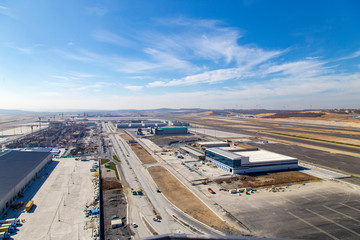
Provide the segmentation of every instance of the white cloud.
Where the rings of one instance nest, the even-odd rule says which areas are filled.
[[[125,88],[130,90],[133,91],[139,91],[143,89],[145,87],[141,86],[125,86]]]
[[[71,72],[65,75],[51,75],[50,77],[58,79],[67,81],[78,80],[86,78],[92,78],[97,76],[92,74],[87,73],[75,72]]]
[[[50,91],[48,92],[40,92],[39,94],[43,96],[52,97],[62,96],[61,95],[59,92]]]
[[[112,32],[104,30],[97,30],[93,32],[92,37],[96,40],[102,42],[110,43],[122,46],[127,46],[132,45],[132,42],[129,40]]]
[[[349,55],[338,59],[339,60],[344,60],[351,59],[355,58],[360,57],[360,50],[357,51]]]
[[[3,6],[0,5],[0,14],[11,17],[13,17],[12,13],[11,12],[10,8]]]
[[[148,84],[148,87],[161,87],[182,86],[186,86],[205,83],[212,84],[225,81],[236,78],[242,78],[244,73],[245,75],[246,68],[231,68],[227,69],[221,69],[210,71],[205,72],[198,74],[189,76],[179,79],[172,80],[167,82],[163,81],[155,81]]]

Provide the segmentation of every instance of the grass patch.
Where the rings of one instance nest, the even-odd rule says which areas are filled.
[[[115,171],[116,177],[119,181],[120,180],[116,167],[115,163],[111,162],[107,163],[109,164],[109,167],[105,167],[107,168]]]
[[[324,142],[336,144],[346,145],[354,147],[360,147],[360,145],[353,144],[340,142],[333,141],[321,139],[312,138],[308,137],[294,135],[282,133],[273,132],[263,131],[266,133],[270,133],[272,134],[285,136],[297,138],[309,140],[319,141]]]
[[[100,163],[103,164],[110,162],[110,160],[106,159],[102,159],[101,158]]]
[[[116,155],[113,155],[113,159],[119,162],[120,162],[120,161]]]

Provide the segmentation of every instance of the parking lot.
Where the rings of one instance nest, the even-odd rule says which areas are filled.
[[[28,187],[24,193],[25,197],[34,192],[33,200],[35,204],[29,212],[22,211],[19,216],[13,216],[26,220],[18,230],[15,235],[12,235],[13,239],[90,239],[92,234],[92,229],[90,228],[89,219],[85,217],[84,210],[86,205],[90,205],[93,201],[94,188],[92,182],[93,177],[90,171],[93,161],[77,161],[73,158],[66,158],[62,159],[55,159],[40,174],[40,178],[47,178],[40,187],[35,182]],[[53,172],[47,172],[50,168]],[[9,214],[9,218],[13,214]]]
[[[329,180],[319,182],[289,186],[282,192],[270,192],[266,189],[262,189],[251,195],[242,194],[242,196],[225,192],[219,192],[217,188],[213,187],[217,194],[210,197],[216,202],[221,203],[222,207],[232,214],[249,228],[255,235],[265,237],[297,239],[360,239],[360,197],[359,190],[349,185]]]

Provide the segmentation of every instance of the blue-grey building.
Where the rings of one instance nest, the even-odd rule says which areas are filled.
[[[261,172],[266,172],[283,170],[298,169],[298,160],[295,158],[283,155],[264,150],[238,151],[229,151],[218,148],[207,148],[206,151],[206,159],[214,165],[230,173],[239,174]]]
[[[46,164],[52,160],[52,154],[48,151],[44,152],[36,151],[7,151],[0,153],[0,216],[12,205],[17,198],[18,194],[22,192],[30,181],[37,176],[37,175]]]

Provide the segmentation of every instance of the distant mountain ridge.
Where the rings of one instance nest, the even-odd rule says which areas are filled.
[[[36,112],[28,111],[21,110],[7,109],[0,109],[0,114],[4,115],[9,114],[25,114],[34,113]]]

